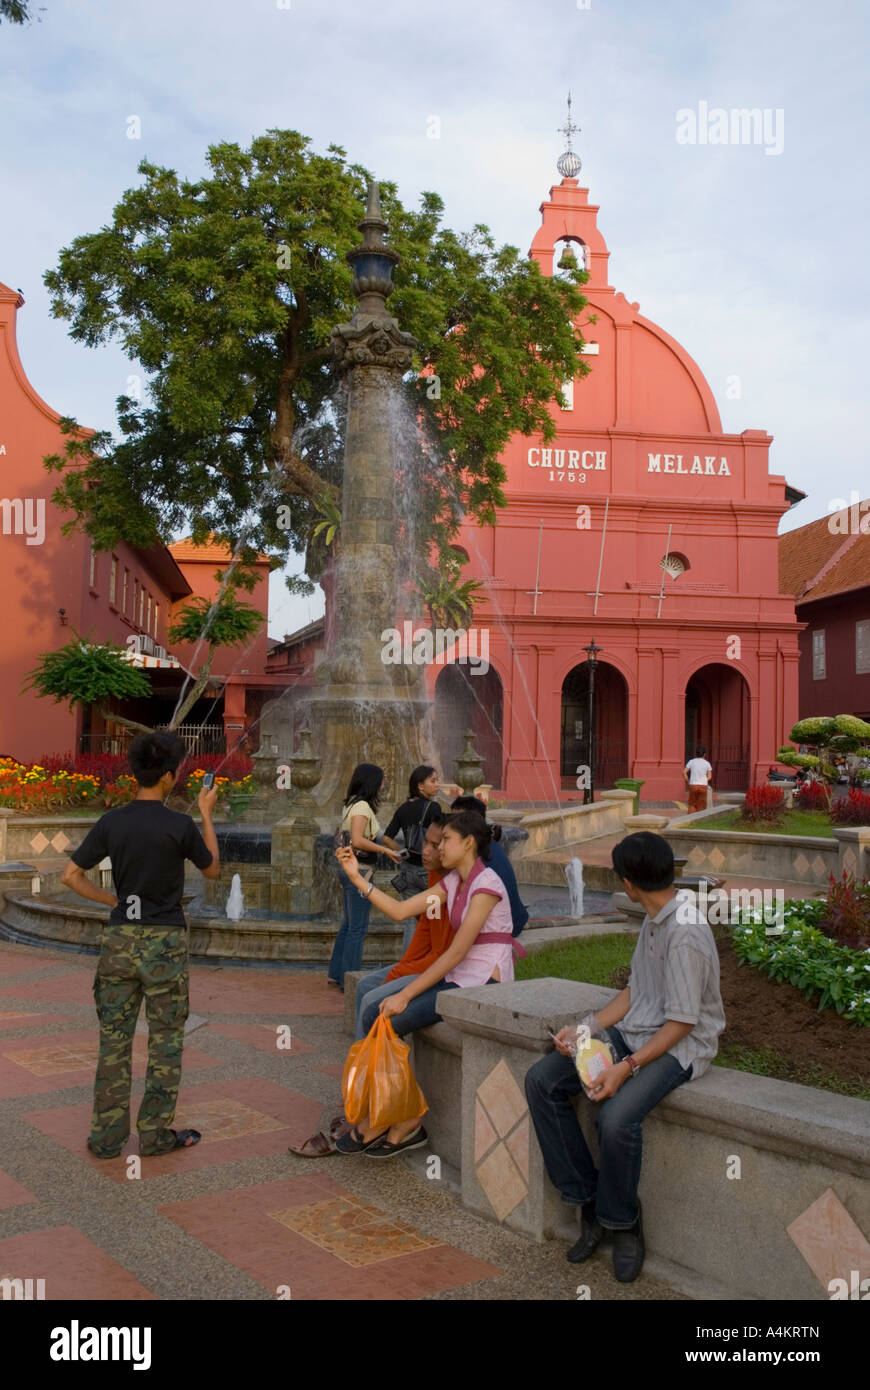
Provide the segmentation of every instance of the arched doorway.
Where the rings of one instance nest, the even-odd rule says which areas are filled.
[[[615,778],[628,776],[628,688],[624,677],[618,669],[606,662],[598,661],[596,668],[594,688],[593,775],[595,788],[612,787]],[[588,682],[589,664],[584,660],[570,670],[563,682],[561,700],[561,740],[560,761],[562,790],[576,787],[577,767],[585,763],[587,758]]]
[[[500,677],[491,665],[485,674],[472,675],[464,664],[451,663],[444,666],[435,683],[434,738],[440,762],[439,773],[444,781],[454,781],[456,762],[463,750],[466,729],[472,728],[476,747],[484,768],[483,781],[499,789],[502,785],[503,751],[503,689]]]
[[[746,791],[749,784],[751,735],[751,708],[748,684],[739,669],[722,663],[709,663],[695,672],[686,684],[685,711],[685,759],[694,755],[696,745],[701,744],[706,748],[706,757],[713,767],[712,785],[715,791]]]

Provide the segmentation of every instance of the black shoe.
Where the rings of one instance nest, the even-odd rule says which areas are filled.
[[[644,1262],[645,1248],[643,1237],[641,1211],[638,1203],[638,1219],[632,1227],[613,1231],[613,1266],[615,1278],[620,1282],[626,1283],[634,1281],[640,1273]]]
[[[595,1213],[595,1200],[582,1204],[580,1209],[581,1215],[581,1232],[580,1237],[567,1253],[566,1258],[573,1263],[581,1262],[590,1257],[603,1238],[604,1230],[598,1223]]]

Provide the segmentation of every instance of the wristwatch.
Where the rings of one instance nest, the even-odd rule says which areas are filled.
[[[640,1071],[640,1066],[634,1059],[633,1055],[629,1054],[621,1060],[625,1061],[629,1065],[630,1071],[630,1077],[635,1076]]]

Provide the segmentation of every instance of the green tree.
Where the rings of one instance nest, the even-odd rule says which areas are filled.
[[[169,727],[178,727],[199,698],[208,683],[216,651],[219,646],[235,647],[241,645],[254,635],[264,620],[263,614],[250,605],[238,601],[233,591],[236,583],[243,582],[238,570],[231,573],[236,577],[229,580],[218,570],[216,577],[219,583],[223,580],[224,587],[213,602],[202,596],[191,599],[180,611],[168,634],[170,642],[203,643],[208,644],[208,655],[200,667],[191,687],[178,706]]]
[[[0,0],[0,23],[5,19],[16,25],[23,25],[32,21],[31,0]],[[42,13],[45,7],[40,7],[39,13]]]
[[[453,566],[448,563],[437,572],[431,572],[420,580],[417,587],[419,595],[428,614],[431,628],[441,627],[445,629],[466,628],[472,624],[474,598],[483,585],[473,579],[461,582],[459,578],[458,566]]]
[[[112,643],[92,644],[75,632],[69,642],[59,649],[42,655],[34,668],[28,674],[22,691],[35,690],[38,696],[51,698],[57,703],[66,702],[72,710],[76,705],[95,708],[106,719],[141,731],[148,727],[122,718],[108,709],[108,700],[151,696],[152,692],[150,683],[142,670],[135,667],[126,659],[124,650]]]
[[[305,549],[307,581],[293,587],[310,592],[328,554],[317,526],[339,502],[344,421],[329,341],[333,326],[350,318],[356,307],[346,252],[358,243],[368,173],[334,144],[321,156],[299,132],[272,129],[245,149],[227,142],[208,149],[208,175],[193,182],[145,160],[138,167],[143,183],[123,194],[107,226],[74,239],[45,278],[55,316],[69,321],[71,337],[92,347],[115,339],[147,375],[141,399],[118,397],[118,439],[105,430],[87,439],[73,420],[65,420],[66,448],[44,462],[64,475],[53,497],[103,550],[122,540],[145,546],[184,527],[200,543],[211,533],[248,564],[258,549],[282,556]],[[498,247],[483,224],[462,235],[442,226],[443,202],[434,192],[423,193],[418,210],[404,209],[392,183],[380,188],[390,243],[401,256],[389,309],[420,344],[413,371],[403,384],[424,457],[413,476],[418,546],[431,541],[444,553],[464,511],[480,524],[492,524],[503,499],[500,454],[514,433],[556,436],[549,408],[566,380],[588,373],[575,323],[587,302],[578,287],[589,278],[582,270],[550,279],[512,246]]]

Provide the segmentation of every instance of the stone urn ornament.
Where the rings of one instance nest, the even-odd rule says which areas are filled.
[[[465,733],[465,744],[461,755],[455,765],[455,781],[462,789],[464,795],[473,795],[475,787],[479,786],[483,781],[484,771],[480,758],[474,746],[474,731],[469,727]]]
[[[300,807],[311,808],[316,805],[310,790],[320,781],[321,771],[321,759],[315,755],[312,745],[312,731],[307,727],[300,731],[298,750],[293,754],[291,764],[292,770],[291,777],[292,785],[296,792],[295,800]]]

